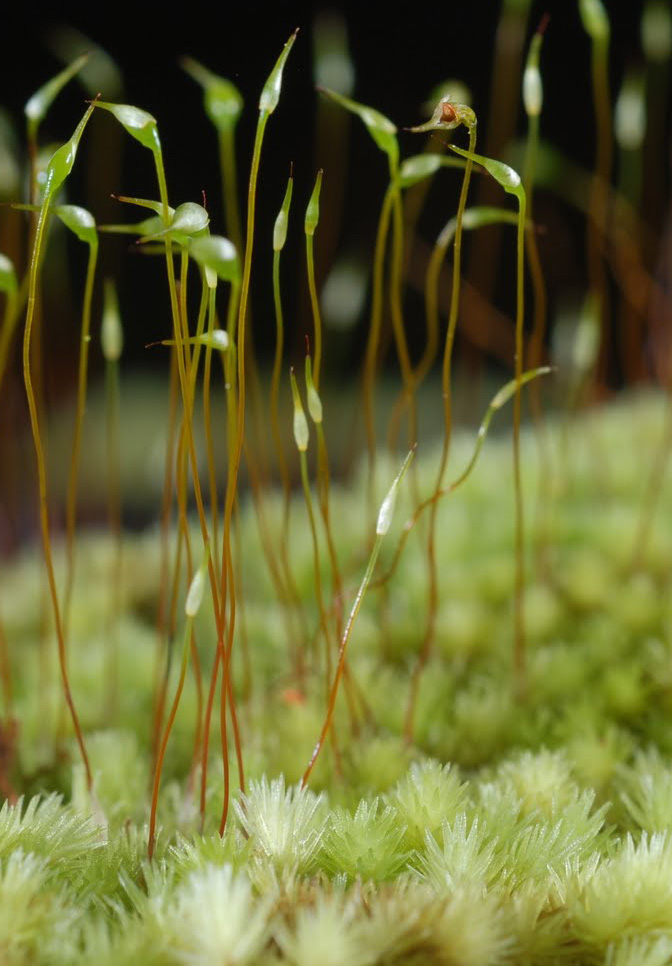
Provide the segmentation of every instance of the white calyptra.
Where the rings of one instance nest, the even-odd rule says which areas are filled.
[[[407,455],[404,462],[381,505],[377,519],[376,532],[377,536],[383,536],[388,532],[394,511],[396,501],[396,497],[399,485],[414,454],[415,449],[411,449]]]

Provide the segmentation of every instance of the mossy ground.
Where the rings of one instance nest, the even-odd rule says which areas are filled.
[[[168,747],[158,811],[161,828],[153,863],[146,860],[160,560],[156,530],[124,538],[122,612],[111,614],[113,541],[103,534],[80,536],[69,642],[70,678],[96,778],[97,809],[93,813],[63,703],[37,554],[29,552],[3,574],[3,621],[11,649],[17,741],[9,781],[25,800],[0,811],[0,959],[7,963],[171,963],[421,964],[559,963],[664,964],[672,960],[672,764],[672,607],[670,591],[672,536],[666,524],[672,486],[666,477],[647,541],[637,548],[653,466],[669,413],[664,397],[632,396],[571,420],[549,420],[541,449],[532,430],[523,437],[527,578],[525,605],[527,648],[525,693],[516,697],[512,663],[514,551],[511,444],[507,434],[489,440],[470,479],[440,505],[437,547],[440,597],[434,649],[421,683],[413,744],[401,737],[410,675],[424,632],[427,560],[422,518],[385,590],[370,589],[350,642],[348,665],[362,702],[354,725],[341,693],[335,721],[341,766],[327,744],[306,791],[297,789],[325,714],[324,667],[310,652],[304,679],[296,680],[283,610],[269,581],[252,505],[243,507],[241,571],[247,643],[236,642],[235,670],[247,781],[221,840],[216,831],[222,799],[221,761],[213,744],[205,831],[200,833],[195,773],[190,771],[198,706],[193,680],[187,685]],[[332,517],[350,603],[363,572],[372,526],[363,478],[332,492]],[[310,627],[317,627],[311,545],[302,500],[293,501],[289,558]],[[415,502],[410,492],[432,490],[437,456],[420,452],[405,482],[376,573],[384,573]],[[203,607],[195,634],[206,669],[211,661],[212,618]],[[450,462],[456,476],[471,455],[474,436],[455,435]],[[399,463],[380,457],[376,474],[383,494]],[[270,531],[280,526],[281,499],[265,497]]]
[[[62,54],[69,63],[26,102],[26,152],[9,136],[7,201],[32,201],[23,230],[11,221],[0,253],[3,484],[0,535],[15,554],[2,573],[0,613],[0,965],[88,963],[337,966],[550,966],[558,963],[653,966],[672,963],[672,721],[671,484],[663,469],[672,445],[672,406],[662,394],[627,395],[604,407],[581,408],[621,384],[669,386],[664,263],[664,110],[671,29],[664,3],[644,5],[639,80],[624,78],[610,132],[612,55],[609,18],[599,0],[581,0],[571,50],[583,51],[586,90],[561,102],[562,126],[573,133],[571,159],[541,140],[542,71],[558,77],[547,16],[538,24],[522,71],[529,5],[502,4],[493,57],[491,104],[478,123],[497,157],[483,157],[470,95],[437,92],[428,124],[400,110],[397,122],[354,99],[345,20],[315,24],[314,73],[323,107],[346,112],[317,127],[312,161],[294,158],[287,128],[275,163],[261,143],[279,101],[295,31],[251,100],[195,60],[181,62],[199,86],[220,147],[221,212],[186,124],[179,139],[193,187],[172,193],[156,117],[119,99],[123,87],[107,56]],[[98,345],[98,245],[121,231],[134,237],[133,252],[165,256],[167,292],[141,305],[151,269],[127,296],[106,280]],[[88,89],[86,111],[67,141],[42,153],[52,101],[76,75]],[[358,249],[372,256],[345,275],[349,229],[341,209],[372,142],[385,159],[390,183],[363,178],[365,203],[350,202]],[[123,332],[136,359],[142,345],[171,365],[170,387],[133,397]],[[298,275],[281,253],[303,213],[290,210],[295,161],[304,219],[306,276],[290,297],[288,279]],[[88,247],[79,325],[74,320],[64,242],[59,224]],[[477,421],[486,409],[475,400],[497,358],[506,372],[480,429],[458,431],[462,401]],[[236,123],[259,107],[248,177],[237,170]],[[122,178],[121,147],[100,149],[104,124],[121,125],[137,153]],[[74,203],[83,194],[117,197],[111,225]],[[521,81],[526,133],[522,158],[513,99]],[[484,172],[516,201],[493,209]],[[89,189],[70,177],[81,142]],[[76,410],[53,421],[55,401],[71,393]],[[275,176],[292,171],[277,219]],[[499,222],[517,224],[516,242],[489,233]],[[334,55],[343,69],[336,91],[324,68]],[[349,312],[326,291],[344,279]],[[370,206],[381,205],[375,235],[364,228]],[[521,407],[538,416],[519,441]],[[573,157],[594,148],[594,165],[584,172]],[[142,189],[144,164],[156,173],[156,188]],[[168,106],[180,123],[187,117],[181,97]],[[163,521],[127,535],[120,524]],[[349,416],[339,382],[353,382]],[[39,527],[43,545],[18,551]],[[368,462],[352,471],[361,445]],[[469,371],[464,394],[456,370]]]

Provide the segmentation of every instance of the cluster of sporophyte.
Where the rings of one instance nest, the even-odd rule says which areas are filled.
[[[0,958],[3,962],[393,964],[602,963],[652,966],[672,962],[672,783],[671,534],[660,522],[672,491],[664,470],[672,440],[670,400],[650,388],[599,411],[583,404],[604,391],[613,354],[608,311],[621,266],[626,321],[654,290],[632,202],[633,183],[610,187],[613,148],[607,72],[610,24],[600,0],[581,0],[577,7],[591,41],[597,152],[591,175],[562,166],[540,139],[542,28],[533,36],[521,81],[528,128],[517,169],[477,151],[477,117],[471,105],[442,92],[429,121],[410,131],[431,136],[423,152],[402,159],[399,132],[392,120],[343,91],[322,90],[329,103],[360,120],[389,167],[370,268],[369,319],[356,398],[365,450],[356,468],[336,477],[330,413],[343,404],[330,388],[315,260],[324,172],[318,172],[303,220],[311,334],[299,365],[287,372],[282,258],[294,214],[291,174],[273,231],[274,350],[267,382],[252,334],[258,247],[257,210],[265,133],[279,102],[296,34],[289,38],[262,89],[248,181],[246,219],[238,213],[234,136],[243,101],[234,85],[191,59],[183,66],[200,85],[220,142],[226,235],[212,234],[207,207],[188,201],[172,207],[157,120],[143,109],[105,99],[96,90],[72,136],[42,161],[38,134],[54,97],[96,62],[82,55],[27,102],[28,170],[28,254],[24,275],[0,255],[0,285],[5,298],[0,344],[0,391],[9,392],[16,360],[27,399],[42,546],[16,555],[0,586]],[[480,407],[475,430],[455,430],[454,347],[462,310],[463,241],[493,226],[515,234],[512,280],[516,312],[493,341],[510,350],[508,375]],[[140,433],[141,415],[121,370],[123,332],[115,285],[106,279],[100,325],[96,320],[99,242],[104,233],[127,233],[164,263],[172,329],[163,340],[171,377],[145,412],[153,439],[124,457],[121,442]],[[158,199],[117,196],[146,215],[140,222],[99,225],[90,211],[67,201],[65,191],[94,115],[106,115],[140,145],[156,172]],[[588,291],[577,323],[546,336],[548,309],[533,212],[534,186],[541,180],[566,192],[587,218]],[[73,414],[48,425],[42,340],[49,323],[48,269],[59,223],[87,249]],[[424,285],[425,345],[410,339],[404,283],[423,201],[445,168],[456,178],[457,200],[428,257]],[[160,515],[142,534],[124,534],[125,493],[155,460]],[[658,71],[669,62],[670,12],[652,1],[643,14],[644,53]],[[78,521],[92,463],[104,463],[108,528],[88,533]],[[379,430],[385,360],[401,372],[382,445]],[[105,386],[98,419],[87,385],[90,351],[104,358]],[[476,173],[492,179],[502,196],[497,204],[470,204]],[[618,150],[642,153],[626,123],[621,98],[616,130]],[[492,421],[509,408],[511,433],[486,442]],[[558,367],[552,416],[541,406],[553,363]],[[19,437],[1,444],[18,468],[24,458]],[[438,438],[427,433],[426,400],[438,416]],[[467,148],[439,139],[464,131]],[[627,377],[632,342],[625,340],[621,361]],[[157,440],[155,407],[168,417]],[[54,450],[70,453],[64,470],[56,465]],[[644,109],[629,86],[630,111]]]

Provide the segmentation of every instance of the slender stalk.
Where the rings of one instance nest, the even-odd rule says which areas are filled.
[[[612,115],[609,79],[609,55],[610,29],[608,15],[601,0],[579,0],[579,6],[584,26],[591,39],[591,75],[596,137],[595,162],[589,200],[587,227],[587,252],[589,285],[595,299],[600,338],[600,352],[594,377],[605,379],[607,366],[607,328],[609,315],[607,275],[601,240],[607,235],[609,216],[609,189],[613,152]]]
[[[333,718],[339,685],[345,669],[346,651],[354,625],[373,574],[384,536],[389,531],[398,487],[413,457],[415,450],[411,449],[406,457],[399,472],[381,505],[376,526],[376,535],[368,563],[340,641],[337,667],[329,694],[327,710],[321,731],[301,781],[301,788],[306,786],[329,731]]]
[[[169,738],[176,716],[185,681],[191,636],[191,628],[192,622],[190,619],[185,630],[181,665],[177,689],[171,707],[158,752],[152,788],[148,840],[148,858],[152,861],[156,843],[156,826],[161,775]]]
[[[301,642],[308,638],[307,624],[299,593],[291,569],[288,550],[291,506],[291,481],[280,430],[279,407],[279,396],[284,344],[284,316],[280,278],[280,267],[281,255],[286,243],[289,213],[293,191],[293,176],[291,170],[281,208],[275,220],[273,239],[273,292],[276,327],[276,337],[269,396],[271,431],[283,495],[282,519],[278,551],[283,583],[298,626],[298,631],[291,631],[289,640],[294,642],[294,668],[299,686],[303,685],[304,674]]]
[[[148,858],[152,861],[156,840],[156,822],[161,774],[168,742],[176,716],[185,681],[189,654],[193,646],[193,621],[201,605],[209,545],[206,544],[203,560],[200,567],[191,580],[185,603],[186,620],[183,641],[181,665],[176,692],[168,718],[159,750],[155,769],[151,801],[148,841]]]
[[[194,492],[204,545],[209,545],[208,527],[203,504],[193,432],[193,394],[191,381],[188,377],[188,364],[189,358],[187,322],[185,313],[180,311],[176,283],[170,234],[165,235],[165,248],[166,264],[180,385],[184,411],[183,426],[192,469]],[[208,567],[217,635],[217,646],[220,650],[224,645],[223,608],[220,601],[212,555],[208,554]],[[169,210],[166,183],[163,162],[157,134],[156,139],[157,146],[153,151],[164,215],[164,223],[169,224],[168,214]],[[234,737],[240,762],[240,736],[234,724]],[[182,269],[184,274],[187,258],[186,251],[182,251]],[[204,761],[207,754],[207,741],[204,741]],[[216,676],[217,664],[212,675]],[[223,594],[221,600],[226,600]]]
[[[287,517],[290,497],[290,478],[281,437],[278,407],[280,383],[284,346],[284,316],[280,278],[280,269],[281,253],[286,242],[288,214],[293,188],[293,178],[290,174],[284,199],[274,227],[272,280],[276,330],[276,335],[269,398],[271,430],[276,454],[276,459],[283,491],[283,497],[285,510],[283,516]]]
[[[444,428],[442,447],[435,487],[435,495],[441,489],[449,455],[452,425],[452,382],[451,363],[459,306],[462,242],[462,226],[472,172],[473,162],[467,157],[458,204],[453,249],[453,268],[450,309],[442,365],[442,385]],[[404,726],[404,735],[410,743],[413,737],[414,720],[421,675],[429,660],[433,643],[438,602],[438,581],[435,546],[436,536],[436,517],[438,501],[433,501],[431,509],[427,550],[428,572],[428,607],[427,622],[419,656],[412,673]],[[464,121],[469,131],[469,153],[473,154],[476,143],[476,117],[470,109],[464,108]],[[452,112],[449,123],[453,124],[458,114],[451,105],[443,105],[442,118],[446,112],[446,107],[450,107]]]
[[[262,147],[266,125],[279,100],[284,65],[297,35],[296,30],[287,42],[262,91],[248,186],[246,237],[236,338],[238,387],[236,432],[233,446],[229,448],[229,470],[225,497],[221,581],[221,601],[228,601],[229,615],[227,641],[224,658],[220,719],[222,731],[224,769],[228,769],[225,727],[226,717],[226,695],[231,702],[231,711],[240,777],[241,790],[245,790],[240,742],[236,726],[236,720],[229,666],[235,626],[236,592],[231,556],[231,522],[243,447],[245,422],[246,380],[245,360],[246,350],[246,326],[253,253],[257,186]],[[228,789],[226,789],[219,830],[223,833],[228,813]]]
[[[523,99],[528,119],[528,124],[522,180],[527,201],[528,217],[525,240],[533,297],[532,328],[526,367],[536,367],[541,365],[547,324],[547,295],[535,229],[533,213],[534,184],[539,142],[540,117],[543,99],[542,75],[539,69],[539,63],[542,41],[548,18],[544,17],[531,42],[523,78]],[[529,389],[530,403],[534,426],[540,472],[535,525],[538,565],[542,573],[547,566],[549,529],[547,509],[550,503],[551,456],[542,409],[540,384],[535,384]]]
[[[154,765],[158,751],[161,724],[165,705],[167,678],[161,671],[162,664],[161,657],[164,650],[168,653],[169,642],[174,632],[174,615],[171,611],[169,589],[171,513],[173,494],[173,477],[172,473],[175,445],[175,438],[177,419],[177,367],[175,346],[171,346],[170,355],[170,380],[166,448],[164,466],[164,477],[160,518],[160,560],[159,593],[156,621],[156,673],[153,697],[152,758]]]
[[[324,641],[325,651],[327,681],[331,676],[331,643],[323,595],[320,558],[318,539],[307,465],[308,426],[301,400],[295,375],[292,369],[290,376],[294,407],[294,435],[300,458],[300,468],[303,491],[311,538],[316,599],[318,607],[320,630]]]
[[[317,431],[318,441],[318,498],[327,540],[336,606],[336,620],[337,632],[340,638],[342,624],[342,583],[331,532],[329,517],[329,499],[330,477],[328,456],[322,421],[322,405],[319,395],[319,366],[321,357],[322,335],[322,325],[316,286],[313,256],[313,236],[319,220],[319,197],[323,172],[319,170],[316,182],[306,213],[305,225],[307,260],[307,269],[315,336],[315,363],[313,368],[309,352],[306,356],[306,382],[309,410]],[[329,677],[331,657],[328,639],[325,638],[328,658],[327,666]]]
[[[238,199],[238,183],[235,144],[235,130],[233,126],[228,126],[218,131],[218,139],[225,223],[227,235],[231,238],[238,251],[242,251],[243,237]]]
[[[203,414],[206,442],[206,451],[211,521],[211,533],[214,547],[219,545],[219,504],[215,458],[215,450],[212,432],[211,387],[212,346],[208,343],[205,350],[203,380]],[[214,330],[216,318],[215,305],[216,287],[208,288],[204,283],[203,288],[203,309],[207,300],[208,330],[211,334]],[[216,579],[219,585],[218,560],[216,556],[214,562]]]
[[[391,580],[400,560],[409,535],[418,522],[425,510],[431,507],[444,497],[450,495],[466,481],[476,464],[486,438],[493,416],[515,393],[520,388],[541,375],[549,374],[552,370],[550,366],[542,366],[523,373],[519,380],[514,378],[504,385],[496,394],[491,401],[479,428],[476,441],[472,455],[465,468],[450,484],[440,489],[417,505],[412,515],[405,524],[388,569],[372,584],[374,588],[382,587]]]
[[[66,642],[54,572],[50,536],[49,514],[48,510],[46,465],[30,364],[33,322],[35,315],[38,262],[49,204],[45,203],[40,213],[36,236],[36,243],[31,263],[31,279],[23,346],[23,372],[37,465],[39,496],[40,521],[47,576],[57,639],[60,671],[65,700],[70,714],[86,775],[87,788],[91,789],[94,783],[81,727],[70,688],[66,652]]]
[[[362,376],[362,402],[367,448],[367,471],[369,504],[373,501],[375,486],[376,437],[375,426],[375,383],[378,365],[383,309],[383,278],[385,251],[393,204],[393,193],[391,184],[386,191],[378,222],[374,252],[373,265],[371,310]]]
[[[3,622],[0,615],[0,682],[2,689],[4,712],[4,720],[10,722],[13,718],[13,705],[14,707],[11,667],[9,656],[9,650]]]
[[[396,171],[392,173],[391,187],[393,185],[392,218],[393,227],[390,266],[390,309],[396,350],[401,372],[403,386],[402,397],[409,407],[409,443],[417,442],[417,415],[415,398],[416,378],[411,361],[405,333],[402,299],[402,283],[404,248],[403,205]],[[390,421],[389,448],[395,450],[398,427],[394,418]]]
[[[318,500],[327,546],[332,582],[332,607],[336,637],[340,640],[343,634],[344,592],[344,585],[335,545],[330,512],[330,494],[331,482],[328,453],[322,418],[322,407],[313,384],[310,363],[310,356],[306,356],[306,378],[308,393],[308,402],[311,415],[316,427],[318,448],[317,455],[317,470]],[[356,687],[354,679],[346,662],[344,669],[344,681],[351,722],[352,733],[356,734],[358,726],[355,707]],[[329,657],[327,668],[331,667],[331,646],[329,643]]]
[[[230,311],[228,321],[229,349],[223,358],[225,393],[226,401],[228,464],[230,468],[237,424],[236,362],[235,333],[237,325],[237,308],[239,301],[235,299],[236,312],[233,311],[234,300],[230,301]],[[200,807],[201,829],[204,825],[207,781],[208,757],[212,717],[220,670],[225,664],[225,647],[223,638],[218,643],[212,670],[205,711],[205,721],[203,737],[201,771]],[[222,761],[225,791],[223,811],[228,814],[228,801],[230,780],[229,771],[226,719],[225,715],[220,715],[221,719],[220,729],[224,746]],[[222,540],[223,553],[229,556],[224,558],[219,580],[223,581],[225,576],[224,564],[225,560],[232,561],[230,546],[226,544],[224,534]],[[227,494],[230,484],[229,476],[227,473]],[[235,607],[235,600],[228,608]],[[229,612],[228,618],[229,624],[232,618]],[[227,609],[224,598],[223,610]]]
[[[524,506],[521,474],[520,441],[522,398],[520,383],[523,371],[524,280],[526,200],[525,194],[523,190],[518,197],[519,205],[519,221],[517,235],[517,304],[515,330],[515,376],[517,387],[514,397],[513,432],[514,491],[515,501],[515,579],[514,602],[514,668],[517,695],[520,700],[525,696],[527,684],[526,677],[526,639],[524,617],[525,568],[524,549]]]
[[[121,499],[119,411],[120,407],[119,362],[121,351],[121,338],[115,346],[105,348],[106,366],[105,376],[106,386],[106,412],[108,511],[109,524],[114,543],[113,564],[110,582],[110,609],[108,625],[109,633],[107,649],[108,658],[107,677],[107,709],[108,720],[113,720],[117,705],[119,675],[118,666],[118,649],[119,645],[118,624],[121,602],[122,563],[123,558],[122,537],[122,503]]]
[[[84,768],[87,788],[91,794],[93,788],[93,777],[80,723],[71,692],[67,666],[66,641],[55,578],[51,545],[47,492],[47,474],[38,409],[31,371],[31,356],[33,325],[36,315],[39,268],[51,205],[55,194],[72,170],[81,136],[93,110],[94,105],[90,105],[70,140],[55,152],[48,166],[42,205],[39,212],[30,264],[27,311],[24,333],[22,360],[24,381],[37,466],[40,522],[48,584],[57,640],[59,665],[64,696],[68,708]]]
[[[75,567],[75,543],[76,513],[78,490],[78,478],[81,450],[82,431],[86,401],[87,379],[90,336],[91,306],[98,250],[97,236],[94,231],[94,242],[89,245],[89,254],[85,284],[81,325],[77,391],[76,413],[66,497],[66,568],[65,587],[63,597],[63,621],[66,638],[68,628]]]
[[[322,323],[315,277],[314,254],[314,235],[319,217],[319,200],[323,171],[319,169],[314,189],[306,211],[305,226],[307,273],[311,308],[314,326],[314,376],[315,386],[319,390],[322,355]]]

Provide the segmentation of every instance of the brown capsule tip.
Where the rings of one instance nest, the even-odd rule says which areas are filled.
[[[451,123],[455,121],[457,117],[457,114],[453,106],[448,102],[444,102],[442,105],[441,122],[447,123]]]

